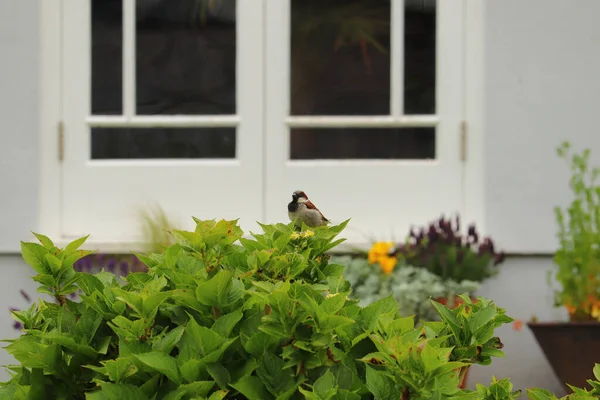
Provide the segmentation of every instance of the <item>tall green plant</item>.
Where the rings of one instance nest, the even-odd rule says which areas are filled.
[[[598,318],[593,314],[600,311],[597,307],[600,288],[598,281],[600,274],[600,187],[597,182],[600,172],[599,168],[589,168],[590,149],[586,149],[580,154],[570,154],[571,147],[569,142],[563,142],[557,149],[558,156],[567,162],[571,173],[569,186],[573,194],[573,198],[569,206],[564,210],[559,207],[555,207],[555,215],[558,227],[559,249],[555,252],[554,261],[557,267],[554,276],[561,287],[556,293],[556,306],[563,305],[567,307],[571,320],[585,320]]]
[[[481,298],[475,304],[465,295],[465,303],[453,310],[433,301],[442,321],[426,323],[424,328],[415,328],[413,318],[399,318],[398,305],[390,295],[363,308],[349,298],[351,287],[343,277],[343,266],[329,263],[326,253],[344,240],[336,237],[348,223],[296,232],[291,224],[261,225],[263,232],[246,239],[236,221],[196,221],[195,231],[170,230],[175,242],[161,254],[137,255],[149,267],[147,271],[130,273],[121,284],[113,274],[75,272],[72,263],[89,252],[78,249],[86,240],[82,237],[60,250],[47,236],[37,235],[40,243],[22,243],[23,258],[36,270],[41,292],[56,296],[58,303],[40,300],[29,309],[12,313],[23,325],[23,334],[4,347],[20,363],[10,367],[14,376],[0,388],[0,399],[233,399],[244,400],[327,399],[348,400],[371,399],[447,399],[474,394],[458,389],[459,379],[472,364],[489,364],[492,357],[503,356],[501,342],[494,334],[495,327],[513,320],[491,301]],[[79,288],[83,292],[78,302],[64,296]],[[514,393],[508,393],[499,399],[514,399]],[[477,393],[473,399],[489,398]],[[488,391],[502,384],[493,382]]]

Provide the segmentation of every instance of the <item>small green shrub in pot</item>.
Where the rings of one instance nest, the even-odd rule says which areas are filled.
[[[22,243],[22,256],[35,270],[40,292],[56,297],[57,303],[39,300],[28,309],[12,313],[23,325],[23,334],[4,347],[19,363],[9,367],[14,376],[0,388],[0,399],[247,399],[251,400],[288,399],[415,399],[488,398],[458,388],[460,378],[472,364],[490,364],[492,357],[503,356],[501,341],[493,334],[496,327],[512,321],[501,308],[483,297],[475,304],[465,295],[463,304],[453,310],[433,301],[441,321],[426,322],[417,329],[411,317],[400,318],[396,301],[390,295],[361,308],[351,297],[350,283],[342,277],[343,266],[329,262],[326,253],[343,240],[336,238],[346,224],[296,232],[290,224],[261,225],[264,232],[245,238],[236,221],[197,221],[195,231],[170,230],[175,242],[161,254],[137,255],[147,266],[147,271],[132,272],[120,283],[113,274],[104,271],[93,274],[73,270],[73,263],[90,252],[79,250],[86,238],[78,239],[61,250],[47,236],[37,235],[40,243]],[[80,301],[71,300],[68,295],[81,289]],[[487,391],[505,384],[493,381]],[[503,399],[512,399],[516,394],[508,391]]]

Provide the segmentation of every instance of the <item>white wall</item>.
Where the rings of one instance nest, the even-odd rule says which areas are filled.
[[[567,138],[579,149],[590,146],[596,165],[600,166],[600,133],[597,126],[600,80],[598,76],[600,69],[600,29],[597,18],[600,13],[600,2],[596,0],[578,0],[577,5],[567,0],[486,0],[485,65],[485,113],[486,229],[506,248],[515,252],[551,253],[556,247],[553,207],[560,204],[566,205],[571,198],[567,187],[569,176],[567,167],[555,154],[555,147]]]
[[[38,157],[39,85],[38,71],[39,65],[39,37],[38,0],[0,1],[0,195],[0,252],[19,250],[19,240],[27,236],[28,230],[34,229],[37,219],[38,167]]]

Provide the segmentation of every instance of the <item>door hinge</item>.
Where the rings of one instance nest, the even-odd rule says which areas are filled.
[[[467,158],[467,122],[463,120],[462,122],[461,120],[460,133],[460,158],[462,162],[465,162]]]
[[[57,130],[58,134],[58,158],[61,163],[64,159],[64,124],[62,120],[58,122]]]

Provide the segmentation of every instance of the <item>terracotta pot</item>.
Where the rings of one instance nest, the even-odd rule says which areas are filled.
[[[547,360],[555,373],[569,394],[571,390],[566,383],[579,387],[592,389],[585,380],[593,378],[593,370],[595,363],[600,363],[600,322],[592,321],[584,322],[528,322],[527,325],[534,335]]]

